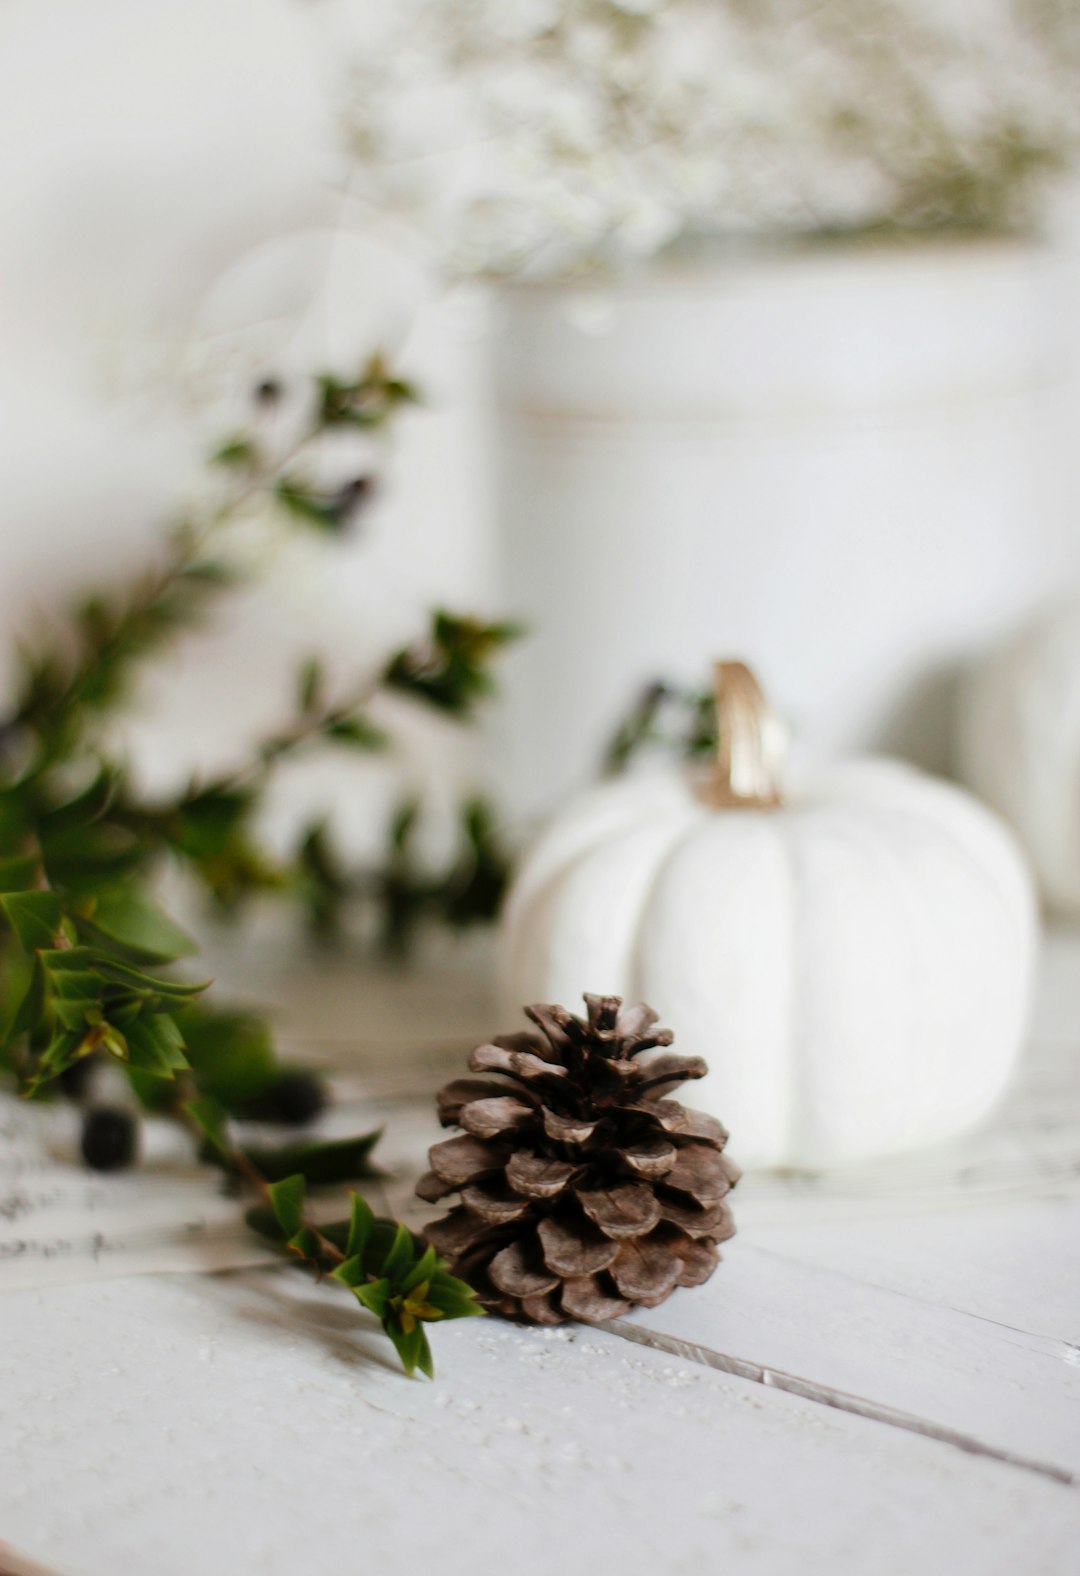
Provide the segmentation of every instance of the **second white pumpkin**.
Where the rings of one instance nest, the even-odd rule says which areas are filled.
[[[557,818],[526,858],[508,902],[502,938],[502,984],[508,1009],[533,1000],[576,1004],[584,989],[647,1000],[674,1030],[679,1052],[704,1056],[712,1069],[695,1097],[732,1129],[732,1151],[743,1164],[817,1166],[902,1151],[955,1135],[976,1123],[1001,1094],[1019,1051],[1026,1019],[1036,933],[1035,907],[1027,869],[1007,829],[966,793],[897,763],[866,761],[838,767],[793,792],[783,808],[714,808],[702,803],[685,772],[623,779],[588,792]]]
[[[1058,607],[1025,628],[971,673],[962,693],[959,717],[958,757],[962,774],[975,790],[1011,823],[1032,861],[1047,903],[1056,913],[1080,917],[1080,604],[1074,602]]]

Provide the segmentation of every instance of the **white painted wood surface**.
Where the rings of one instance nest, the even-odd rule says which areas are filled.
[[[438,1382],[404,1381],[383,1344],[346,1301],[286,1270],[247,1270],[216,1277],[146,1276],[0,1294],[0,1540],[62,1576],[296,1576],[346,1562],[396,1576],[420,1570],[584,1574],[597,1571],[866,1576],[1073,1576],[1080,1559],[1080,936],[1057,935],[1049,945],[1041,1008],[1023,1078],[996,1126],[964,1146],[903,1163],[828,1176],[748,1177],[738,1192],[740,1232],[710,1284],[606,1329],[523,1330],[489,1319],[437,1331]],[[390,1199],[403,1200],[420,1151],[435,1132],[427,1099],[399,1097],[424,1060],[390,1058],[369,1114],[394,1113],[386,1150],[398,1173]]]

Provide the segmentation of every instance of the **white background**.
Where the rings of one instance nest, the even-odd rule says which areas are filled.
[[[340,113],[347,48],[338,0],[8,0],[0,18],[0,135],[4,195],[0,224],[0,695],[10,690],[14,644],[88,581],[105,582],[137,564],[197,476],[205,447],[244,412],[243,397],[256,378],[329,365],[346,373],[379,343],[425,387],[429,408],[404,420],[380,498],[352,543],[328,548],[314,542],[279,554],[263,591],[236,604],[212,639],[187,642],[148,684],[131,744],[140,772],[153,785],[230,760],[283,713],[296,660],[317,646],[343,675],[413,634],[431,603],[501,611],[494,570],[497,550],[485,413],[486,317],[481,298],[464,289],[447,295],[413,249],[405,252],[350,192]],[[378,809],[389,806],[397,775],[431,778],[447,804],[477,766],[471,746],[405,717],[406,742],[396,766],[369,770],[363,790],[352,762],[284,785],[282,817],[333,792],[352,841],[374,848],[382,835]]]
[[[256,379],[330,367],[348,374],[378,345],[423,384],[428,409],[405,419],[391,455],[378,458],[386,480],[355,539],[342,547],[313,542],[280,552],[263,591],[235,605],[213,639],[187,642],[148,688],[131,748],[147,781],[164,784],[191,768],[221,765],[281,717],[296,661],[314,646],[345,676],[423,627],[425,609],[438,602],[463,610],[492,607],[490,541],[478,405],[483,351],[483,308],[464,291],[448,298],[420,262],[387,243],[349,192],[338,96],[342,62],[333,6],[291,0],[109,0],[88,7],[69,0],[12,0],[0,17],[0,136],[4,195],[0,223],[0,693],[10,693],[14,644],[87,583],[104,584],[137,565],[200,474],[200,454],[247,413],[243,398]],[[470,767],[449,731],[409,728],[403,774],[423,773],[432,751],[449,772],[448,798]],[[356,798],[356,769],[337,769],[339,810],[360,842],[377,842],[381,831],[369,813],[373,786]],[[291,785],[288,800],[328,791],[325,775],[316,787]]]

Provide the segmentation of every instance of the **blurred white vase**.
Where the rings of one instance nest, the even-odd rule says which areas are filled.
[[[800,737],[814,749],[891,748],[933,768],[948,765],[947,675],[967,653],[1080,570],[1080,547],[1064,510],[1059,464],[1051,462],[1054,416],[1071,370],[1071,335],[1062,327],[1059,256],[1038,244],[977,241],[899,247],[827,246],[783,254],[695,259],[612,285],[511,285],[500,292],[496,357],[504,606],[533,631],[507,664],[502,738],[505,795],[519,815],[542,811],[593,771],[613,728],[642,685],[660,676],[703,686],[712,658],[738,654],[753,662]]]

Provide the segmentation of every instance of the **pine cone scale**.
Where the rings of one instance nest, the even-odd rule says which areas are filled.
[[[484,1224],[504,1224],[521,1218],[529,1210],[529,1200],[522,1195],[490,1184],[476,1183],[462,1189],[461,1194],[462,1204]]]
[[[644,1092],[651,1088],[692,1079],[700,1079],[707,1074],[707,1065],[701,1057],[688,1057],[672,1054],[664,1054],[653,1059],[642,1069],[645,1075],[640,1084],[640,1091]]]
[[[702,1205],[718,1203],[730,1190],[731,1184],[722,1163],[721,1156],[714,1150],[702,1144],[691,1142],[679,1147],[674,1165],[664,1175],[664,1185],[688,1194]]]
[[[609,1237],[616,1239],[638,1237],[650,1231],[660,1219],[660,1204],[651,1189],[639,1183],[626,1183],[612,1188],[577,1192],[578,1202],[592,1221]]]
[[[653,1139],[641,1142],[632,1148],[619,1149],[617,1153],[626,1167],[635,1174],[645,1179],[654,1180],[670,1173],[677,1163],[678,1151],[675,1145],[663,1139]]]
[[[471,1102],[491,1097],[503,1097],[507,1093],[505,1086],[494,1080],[470,1079],[455,1079],[443,1088],[437,1096],[437,1107],[440,1123],[444,1126],[456,1125],[461,1111]]]
[[[513,1096],[500,1093],[496,1096],[477,1099],[463,1106],[460,1113],[460,1124],[468,1133],[483,1139],[490,1139],[526,1126],[534,1117],[534,1108]]]
[[[440,1178],[434,1171],[429,1171],[422,1176],[416,1185],[415,1191],[418,1197],[427,1202],[435,1203],[457,1191],[460,1184]]]
[[[555,1008],[542,1004],[535,1004],[524,1009],[527,1017],[537,1025],[541,1032],[541,1042],[545,1047],[543,1054],[558,1058],[573,1054],[575,1046],[564,1022],[560,1021]]]
[[[619,1242],[604,1235],[587,1220],[573,1221],[554,1216],[549,1216],[538,1225],[538,1234],[545,1262],[547,1266],[565,1279],[593,1274],[608,1268],[620,1250]]]
[[[649,1237],[626,1242],[621,1248],[611,1267],[611,1276],[619,1292],[633,1303],[650,1306],[650,1299],[655,1297],[657,1302],[664,1300],[674,1288],[683,1266],[681,1260],[673,1256],[667,1243],[660,1239]]]
[[[578,1169],[573,1163],[555,1158],[546,1158],[531,1151],[519,1151],[510,1157],[505,1169],[506,1180],[515,1192],[532,1199],[550,1199],[561,1193]]]
[[[450,1139],[435,1145],[429,1151],[429,1162],[431,1169],[440,1180],[459,1188],[479,1176],[501,1170],[510,1156],[509,1147],[488,1143],[470,1135]]]
[[[622,1316],[630,1310],[631,1303],[603,1286],[599,1276],[593,1275],[577,1279],[568,1279],[562,1283],[561,1304],[564,1314],[585,1323],[599,1323]]]
[[[534,1052],[511,1050],[492,1044],[479,1048],[470,1054],[469,1065],[471,1070],[479,1072],[491,1071],[504,1073],[528,1085],[533,1082],[548,1083],[568,1078],[567,1069],[544,1060]]]
[[[458,1208],[438,1220],[429,1223],[424,1229],[424,1235],[440,1255],[453,1262],[460,1262],[463,1253],[472,1247],[478,1234],[478,1222],[468,1209]]]
[[[682,1235],[675,1247],[680,1263],[678,1285],[685,1287],[701,1284],[711,1276],[719,1261],[719,1252],[713,1240],[693,1240]]]
[[[544,1265],[536,1235],[530,1238],[516,1239],[492,1258],[488,1267],[488,1275],[497,1288],[512,1296],[523,1298],[536,1296],[552,1290],[560,1283],[560,1276]]]
[[[631,1006],[621,1008],[620,1025],[625,1040],[642,1040],[659,1021],[659,1015],[651,1007],[644,1003],[639,1003]]]
[[[594,1121],[587,1121],[579,1117],[566,1116],[545,1107],[542,1113],[542,1120],[546,1135],[555,1143],[584,1144],[595,1133],[598,1123]]]
[[[520,1299],[520,1313],[529,1321],[542,1325],[558,1325],[565,1322],[566,1316],[550,1293]]]
[[[663,1194],[659,1198],[661,1219],[679,1228],[691,1238],[710,1238],[720,1242],[734,1233],[734,1225],[730,1213],[723,1201],[706,1207],[697,1206],[684,1197]]]
[[[419,1195],[433,1202],[457,1192],[461,1202],[426,1228],[429,1239],[494,1311],[547,1324],[573,1318],[595,1323],[618,1317],[631,1306],[657,1306],[679,1285],[701,1284],[720,1260],[717,1245],[735,1230],[726,1198],[739,1171],[721,1152],[728,1134],[714,1119],[685,1109],[665,1091],[706,1071],[701,1058],[672,1055],[670,1031],[657,1028],[657,1014],[645,1005],[625,1006],[614,996],[586,996],[587,1018],[576,1017],[560,1006],[535,1005],[525,1010],[535,1028],[480,1045],[468,1059],[471,1072],[494,1076],[454,1080],[439,1095],[440,1120],[464,1132],[431,1147],[429,1172],[418,1184]]]

